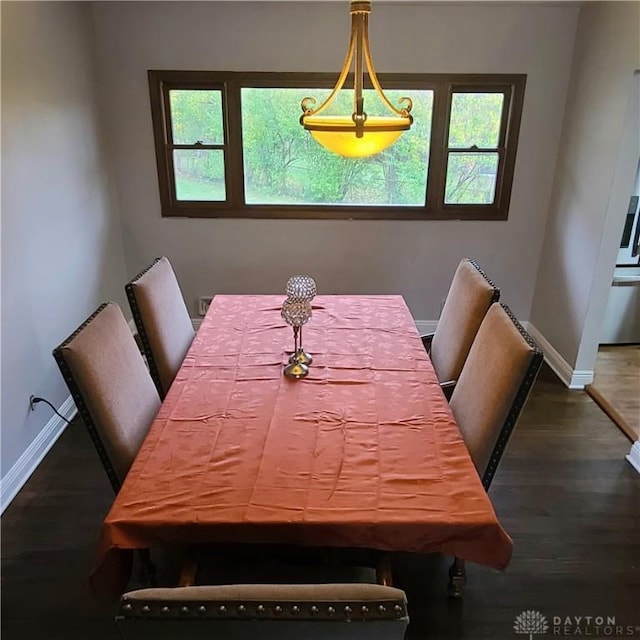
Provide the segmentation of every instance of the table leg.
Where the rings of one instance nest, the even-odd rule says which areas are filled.
[[[157,568],[152,562],[149,549],[139,549],[138,554],[140,562],[140,570],[139,579],[142,584],[149,587],[157,587]]]
[[[391,557],[389,553],[383,553],[378,558],[376,566],[376,579],[378,584],[386,586],[392,586],[392,578]]]
[[[462,598],[466,581],[466,577],[465,560],[456,557],[449,570],[449,577],[448,592],[449,596],[456,598]]]

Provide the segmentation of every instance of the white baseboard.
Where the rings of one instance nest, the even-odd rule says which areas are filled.
[[[419,334],[421,335],[434,332],[437,326],[438,321],[419,320],[414,320],[417,329]]]
[[[640,473],[640,439],[633,444],[629,453],[626,458],[633,467]]]
[[[196,331],[197,332],[203,321],[203,318],[191,318],[192,324],[195,332]]]
[[[544,353],[544,358],[547,363],[565,385],[570,389],[584,389],[585,386],[592,383],[594,378],[594,370],[574,370],[569,364],[545,337],[536,328],[532,323],[528,322],[521,322],[533,339],[540,347]]]
[[[63,432],[67,424],[62,418],[54,414],[41,431],[16,462],[1,480],[0,514],[3,512],[24,485],[53,445]],[[70,395],[57,410],[70,421],[76,415],[77,410]]]

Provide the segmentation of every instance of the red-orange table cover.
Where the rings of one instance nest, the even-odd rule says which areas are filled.
[[[314,357],[308,378],[297,381],[284,377],[283,367],[293,346],[292,330],[280,317],[283,296],[216,296],[175,380],[104,523],[98,561],[104,564],[112,550],[154,547],[165,544],[225,541],[278,542],[425,552],[438,551],[503,570],[511,558],[512,542],[499,524],[466,449],[402,296],[317,296],[313,302],[313,317],[303,330],[304,346]]]

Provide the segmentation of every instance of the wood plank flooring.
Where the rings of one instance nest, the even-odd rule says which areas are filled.
[[[640,345],[604,345],[599,348],[595,369],[594,381],[591,386],[597,395],[596,401],[602,406],[605,411],[611,411],[613,419],[632,441],[640,439]]]
[[[634,637],[640,638],[640,476],[624,459],[630,444],[584,392],[566,390],[544,367],[490,491],[499,518],[514,540],[514,558],[504,573],[473,565],[468,566],[468,585],[462,602],[446,599],[446,574],[449,558],[400,554],[393,557],[394,581],[408,593],[411,621],[407,639],[513,639],[529,637],[514,633],[514,618],[524,610],[537,610],[550,622],[549,634],[572,638],[586,636],[584,623],[578,636],[574,627],[554,634],[553,616],[615,616],[617,625],[630,626]],[[70,426],[2,517],[2,640],[116,640],[112,605],[95,602],[89,592],[87,580],[100,523],[113,499],[109,485],[81,424]]]

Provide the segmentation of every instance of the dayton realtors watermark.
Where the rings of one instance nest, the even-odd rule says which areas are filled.
[[[550,635],[572,638],[593,637],[640,637],[640,625],[622,624],[615,616],[603,615],[558,616],[556,615],[547,617],[543,613],[533,610],[526,610],[519,614],[515,619],[513,628],[516,634],[528,636],[529,640],[535,640],[535,636]]]
[[[632,636],[636,634],[640,635],[640,626],[624,624],[620,624],[617,620],[615,616],[553,616],[551,620],[551,627],[553,635],[576,637],[580,636],[613,637]]]
[[[640,626],[629,624],[621,624],[617,621],[615,616],[553,616],[551,619],[551,628],[554,636],[587,636],[614,637],[640,635]]]

